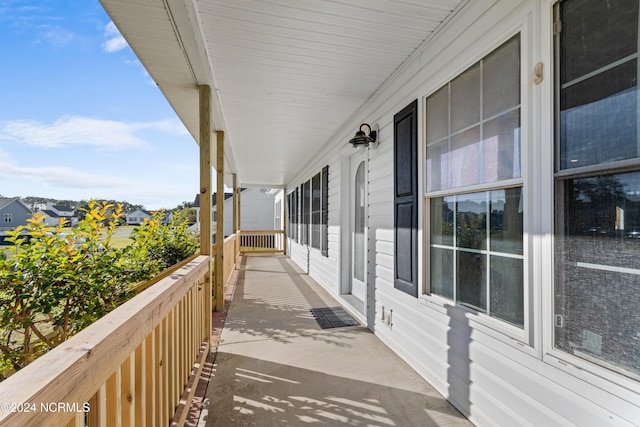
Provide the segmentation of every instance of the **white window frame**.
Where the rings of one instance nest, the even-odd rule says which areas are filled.
[[[484,44],[484,50],[476,50],[477,54],[458,66],[454,71],[444,77],[421,98],[420,105],[421,148],[419,168],[422,168],[420,185],[422,189],[422,254],[421,258],[423,266],[421,276],[424,284],[419,299],[422,304],[458,318],[467,323],[473,328],[506,344],[535,357],[541,356],[536,346],[537,341],[534,324],[535,300],[533,279],[534,263],[533,240],[530,236],[533,232],[533,191],[529,191],[534,185],[533,167],[532,124],[533,120],[531,102],[534,96],[530,81],[530,70],[537,59],[532,48],[532,37],[533,17],[530,13],[518,20],[516,24],[497,36],[492,37],[491,45]],[[453,80],[470,67],[493,52],[516,34],[520,34],[520,100],[521,174],[520,178],[506,180],[426,193],[426,122],[425,110],[427,98]],[[523,291],[524,324],[522,328],[456,303],[449,299],[429,292],[430,288],[430,199],[445,196],[503,189],[521,186],[523,201]]]
[[[541,21],[545,24],[540,39],[541,45],[550,47],[541,58],[544,64],[549,64],[545,80],[541,85],[541,103],[543,112],[540,122],[540,140],[546,142],[540,153],[540,190],[535,202],[539,202],[542,209],[537,211],[541,214],[540,221],[544,237],[540,238],[541,257],[540,262],[536,267],[540,272],[540,277],[535,286],[541,285],[541,307],[540,311],[542,325],[541,356],[542,361],[549,366],[621,398],[631,402],[636,400],[640,390],[640,382],[629,377],[561,350],[555,348],[554,327],[554,304],[555,260],[554,256],[555,246],[555,163],[556,159],[555,148],[556,139],[555,130],[555,92],[558,84],[555,80],[555,46],[554,25],[555,20],[554,11],[561,0],[548,0],[542,7]]]
[[[4,223],[12,223],[12,214],[10,213],[5,213],[4,216]]]

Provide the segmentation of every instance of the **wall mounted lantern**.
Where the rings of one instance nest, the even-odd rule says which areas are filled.
[[[367,147],[369,144],[373,144],[374,149],[377,145],[378,126],[374,124],[373,129],[368,123],[363,123],[358,130],[353,138],[349,141],[354,147],[363,146]]]

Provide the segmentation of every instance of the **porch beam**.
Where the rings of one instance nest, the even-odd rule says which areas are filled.
[[[224,286],[225,282],[224,271],[224,200],[224,131],[216,131],[216,140],[217,138],[216,149],[217,158],[216,167],[216,184],[217,188],[216,195],[216,251],[214,273],[216,278],[215,282],[216,311],[222,311],[224,308]]]
[[[199,217],[200,221],[200,255],[211,255],[212,239],[211,226],[212,228],[212,162],[211,139],[211,122],[210,118],[211,110],[211,91],[209,86],[205,85],[199,86],[200,102],[200,213]]]
[[[212,180],[211,119],[211,90],[209,85],[200,85],[199,91],[200,161],[200,213],[199,217],[200,231],[200,254],[211,257],[212,247]],[[205,296],[204,300],[205,308],[204,313],[205,335],[207,338],[207,347],[210,347],[211,342],[212,322],[212,278],[211,269],[209,268],[204,278],[204,282]],[[212,263],[209,260],[208,265]]]

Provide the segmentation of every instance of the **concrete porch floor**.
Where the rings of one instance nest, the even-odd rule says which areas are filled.
[[[226,318],[198,426],[286,426],[322,425],[341,426],[472,426],[469,421],[365,327],[355,326],[322,330],[311,313],[311,308],[340,306],[338,302],[285,256],[243,257],[234,294]]]

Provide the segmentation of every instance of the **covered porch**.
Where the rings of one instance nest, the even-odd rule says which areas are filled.
[[[12,376],[0,385],[0,426],[62,426],[301,425],[315,423],[326,425],[438,426],[463,426],[472,425],[448,401],[349,313],[350,305],[342,305],[285,255],[240,255],[237,251],[240,232],[226,240],[227,257],[237,262],[225,263],[223,292],[232,297],[230,304],[213,315],[207,279],[210,260],[204,256],[194,257],[158,280],[134,298]],[[226,318],[221,334],[212,324],[222,313]],[[198,390],[198,383],[206,385],[206,393]],[[219,293],[212,302],[224,300]]]
[[[286,256],[242,256],[232,298],[218,347],[202,410],[197,420],[191,418],[188,424],[201,426],[290,425],[318,424],[323,425],[433,426],[467,426],[471,425],[452,405],[375,336],[372,332],[356,322],[338,322],[351,319],[336,300]],[[330,318],[337,312],[343,319]],[[328,311],[328,319],[322,315]]]
[[[173,0],[101,0],[103,6],[200,147],[200,191],[201,203],[201,255],[10,379],[0,391],[0,401],[34,402],[37,412],[0,413],[0,425],[65,425],[72,426],[183,425],[211,344],[211,312],[224,310],[225,285],[234,274],[238,274],[236,295],[223,334],[201,419],[209,425],[258,425],[314,423],[357,425],[465,425],[469,423],[447,401],[362,325],[322,330],[310,310],[341,305],[305,273],[284,257],[238,257],[249,250],[289,253],[285,200],[280,207],[282,230],[247,232],[238,221],[240,214],[233,212],[233,234],[225,239],[223,222],[224,186],[232,188],[235,200],[241,187],[288,189],[311,163],[331,149],[347,144],[361,123],[380,116],[369,103],[384,91],[394,91],[393,74],[418,65],[419,54],[442,24],[465,9],[463,0],[399,1],[372,4],[366,1],[292,3],[288,2]],[[212,196],[217,195],[216,245],[212,245]],[[73,405],[49,412],[40,410],[53,401]],[[389,151],[392,131],[386,128],[387,147]]]

